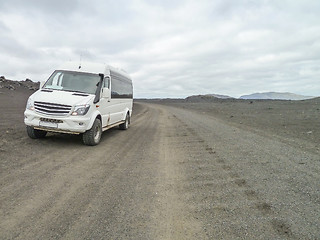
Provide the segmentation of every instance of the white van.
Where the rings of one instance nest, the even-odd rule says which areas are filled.
[[[45,137],[48,131],[53,132],[75,134],[82,134],[83,143],[87,145],[97,145],[100,141],[102,132],[117,125],[124,130],[129,127],[132,112],[133,98],[133,90],[132,81],[128,74],[121,70],[116,69],[108,65],[88,63],[77,63],[69,62],[57,70],[55,70],[46,82],[42,84],[41,88],[29,97],[24,115],[24,121],[27,126],[27,132],[29,137],[34,139]]]

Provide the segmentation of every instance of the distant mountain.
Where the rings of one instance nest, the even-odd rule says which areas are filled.
[[[208,94],[204,95],[195,95],[189,96],[185,99],[188,101],[197,101],[195,102],[201,101],[199,102],[204,101],[211,101],[217,99],[232,99],[232,97],[226,95],[214,94]]]
[[[263,93],[256,93],[248,95],[244,95],[239,98],[242,99],[265,99],[282,100],[302,100],[314,98],[315,97],[309,96],[305,96],[287,92],[283,93],[277,92],[267,92]]]
[[[234,98],[226,95],[214,94],[207,94],[203,96],[210,96],[223,99]]]

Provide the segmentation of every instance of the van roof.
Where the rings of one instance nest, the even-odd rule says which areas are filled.
[[[59,70],[64,70],[80,72],[92,73],[96,73],[97,74],[101,73],[105,74],[107,72],[109,75],[110,71],[110,70],[125,76],[130,79],[132,78],[124,71],[120,69],[118,69],[106,64],[97,63],[89,62],[80,62],[82,63],[76,62],[70,62],[72,61],[64,63],[62,66],[60,66]]]

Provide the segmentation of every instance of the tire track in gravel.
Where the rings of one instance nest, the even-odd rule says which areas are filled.
[[[193,214],[193,203],[188,201],[190,197],[190,192],[186,191],[186,184],[188,184],[187,173],[183,167],[181,167],[181,162],[185,161],[186,156],[184,150],[180,147],[185,144],[184,140],[187,134],[173,116],[165,109],[157,108],[161,111],[163,115],[160,126],[161,132],[159,136],[160,142],[160,159],[162,159],[161,164],[161,179],[160,177],[156,188],[159,202],[163,203],[156,206],[154,218],[159,226],[156,232],[156,239],[209,239],[203,228],[202,222]]]
[[[215,218],[220,217],[222,213],[230,211],[227,204],[217,202],[215,194],[209,193],[213,191],[211,190],[218,187],[217,181],[223,181],[223,187],[229,185],[233,185],[238,188],[246,187],[247,191],[254,191],[247,185],[245,180],[240,178],[238,174],[233,171],[231,166],[226,164],[224,159],[219,157],[219,156],[213,148],[209,146],[207,142],[202,138],[196,130],[188,125],[181,119],[174,115],[176,121],[178,121],[180,126],[185,126],[187,131],[191,134],[183,134],[183,136],[191,136],[191,140],[186,140],[185,143],[192,143],[192,148],[188,145],[189,153],[190,157],[196,158],[196,164],[192,163],[192,165],[198,165],[198,169],[196,166],[192,166],[191,177],[195,173],[194,168],[198,170],[196,175],[192,177],[193,180],[192,185],[192,189],[197,189],[193,197],[193,201],[197,207],[196,213],[199,214],[199,218],[204,217],[203,221],[209,226],[205,229],[209,238],[236,238],[246,236],[250,236],[250,233],[245,229],[238,228],[238,226],[221,226],[220,230]],[[260,206],[265,206],[268,204],[264,203],[260,204],[261,200],[257,195],[254,200],[255,200],[256,210],[262,210]],[[214,173],[218,171],[223,174],[217,180],[217,176]],[[264,226],[265,229],[271,230],[271,225],[269,226]],[[269,236],[275,237],[275,234],[269,233]],[[224,220],[228,221],[228,213]],[[210,217],[212,217],[212,222],[209,221]],[[207,157],[205,153],[210,154]],[[206,216],[200,216],[205,213]],[[264,210],[262,213],[267,214]],[[216,194],[220,194],[217,190]],[[209,216],[211,212],[213,216]],[[260,213],[252,213],[256,215]],[[241,191],[239,194],[243,195]],[[251,235],[253,236],[257,237],[257,235]],[[200,199],[199,196],[203,196]]]

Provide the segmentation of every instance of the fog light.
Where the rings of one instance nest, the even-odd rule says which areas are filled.
[[[83,122],[79,122],[79,124],[81,127],[84,123]]]

